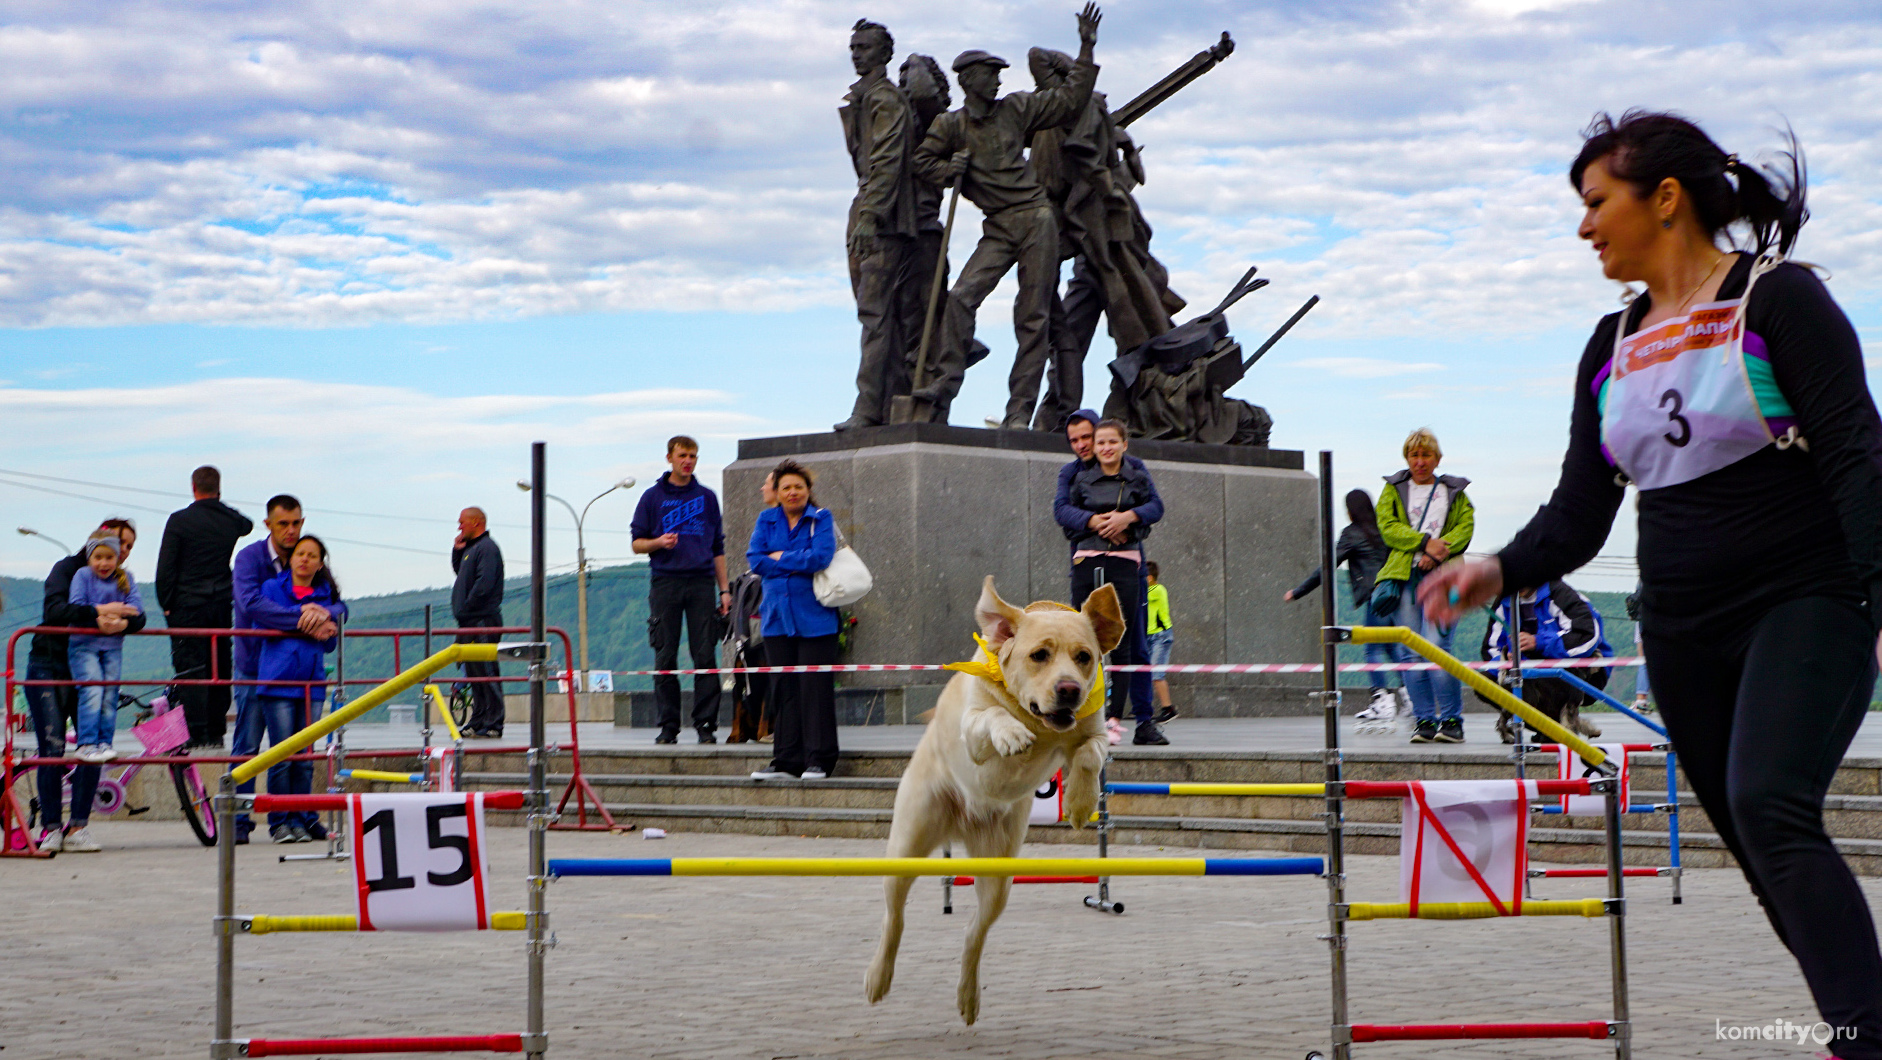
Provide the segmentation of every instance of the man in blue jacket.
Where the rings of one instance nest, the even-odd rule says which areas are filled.
[[[300,501],[286,493],[270,498],[265,507],[264,527],[268,536],[241,549],[235,556],[232,574],[233,592],[233,628],[304,632],[320,640],[337,635],[347,613],[346,604],[335,602],[330,607],[311,603],[293,609],[265,599],[262,586],[287,568],[287,562],[300,539],[305,520]],[[258,706],[257,679],[260,637],[236,637],[233,651],[234,677],[241,683],[235,687],[236,717],[232,755],[257,754],[266,723]],[[252,825],[246,813],[237,816],[236,844],[246,844]],[[326,840],[326,829],[316,821],[307,831],[313,840]],[[253,791],[252,780],[237,789],[247,794]]]
[[[677,669],[680,625],[683,615],[693,668],[714,668],[719,617],[725,614],[731,601],[724,548],[722,520],[716,494],[693,477],[698,458],[698,443],[684,434],[668,440],[666,457],[671,469],[642,494],[630,525],[633,552],[650,556],[649,623],[656,670]],[[721,683],[717,675],[703,674],[695,677],[692,722],[701,744],[715,743]],[[680,686],[676,676],[664,675],[653,679],[660,730],[655,743],[675,744],[680,726]]]
[[[1054,504],[1055,520],[1065,529],[1076,531],[1092,528],[1099,516],[1074,506],[1070,498],[1071,484],[1078,471],[1093,460],[1093,438],[1100,416],[1093,410],[1085,408],[1073,412],[1066,423],[1066,434],[1074,459],[1062,467],[1058,476]],[[1138,727],[1133,743],[1165,746],[1168,742],[1157,727],[1157,719],[1152,716],[1152,681],[1150,672],[1133,672],[1128,683],[1130,697],[1136,708]],[[1136,618],[1127,631],[1137,646],[1137,658],[1148,659],[1148,612],[1144,597],[1141,593]],[[1148,524],[1160,521],[1164,512],[1163,502],[1151,482],[1151,501],[1135,510],[1140,522]],[[1146,470],[1142,461],[1126,453],[1124,462],[1140,471]],[[1067,546],[1075,553],[1076,544]]]

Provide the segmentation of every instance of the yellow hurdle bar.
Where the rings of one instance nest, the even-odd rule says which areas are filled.
[[[448,701],[438,686],[434,684],[428,684],[424,686],[422,694],[431,707],[436,709],[453,741],[460,741],[462,737],[451,714]]]
[[[288,916],[257,915],[252,917],[242,918],[243,930],[250,934],[262,934],[292,932],[350,932],[359,930],[356,915],[322,915]],[[526,926],[526,914],[522,912],[494,912],[489,917],[491,930],[524,930]]]
[[[232,774],[237,783],[251,780],[271,767],[395,696],[419,684],[436,671],[461,662],[495,662],[498,658],[498,644],[453,644],[370,690],[341,709],[322,718],[233,770]]]
[[[1596,897],[1576,900],[1524,901],[1517,916],[1568,916],[1599,917],[1606,913],[1605,901]],[[1499,913],[1496,906],[1488,902],[1462,903],[1420,903],[1416,919],[1452,920],[1490,918],[1511,914]],[[1349,920],[1411,919],[1409,903],[1359,903],[1350,903],[1348,914]]]
[[[1407,627],[1346,627],[1352,644],[1399,643],[1422,656],[1485,697],[1499,707],[1521,717],[1526,725],[1575,751],[1588,764],[1599,765],[1606,761],[1606,754],[1577,734],[1570,732],[1481,673],[1469,667]]]
[[[368,769],[351,769],[345,771],[347,778],[369,781],[409,784],[422,782],[423,774],[394,772]]]

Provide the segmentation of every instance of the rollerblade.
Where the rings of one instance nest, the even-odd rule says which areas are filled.
[[[1369,705],[1355,716],[1355,733],[1392,735],[1397,732],[1398,700],[1391,690],[1374,689]]]

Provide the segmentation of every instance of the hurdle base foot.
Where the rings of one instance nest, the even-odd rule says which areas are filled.
[[[1083,899],[1085,907],[1121,915],[1124,911],[1124,903],[1108,901],[1094,896],[1088,896]]]

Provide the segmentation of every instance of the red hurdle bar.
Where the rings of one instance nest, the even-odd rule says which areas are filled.
[[[1610,1023],[1603,1021],[1566,1023],[1435,1024],[1421,1025],[1353,1025],[1349,1028],[1353,1042],[1423,1040],[1577,1038],[1604,1040],[1610,1037]]]
[[[1344,797],[1355,799],[1380,798],[1408,798],[1411,794],[1410,782],[1388,782],[1344,781]],[[1590,781],[1586,779],[1570,780],[1533,780],[1539,796],[1582,795],[1591,795]]]
[[[236,1042],[241,1055],[252,1057],[341,1054],[410,1053],[450,1051],[473,1051],[523,1053],[522,1035],[517,1033],[471,1036],[374,1037],[305,1039],[249,1039]]]
[[[1563,868],[1540,870],[1540,876],[1547,878],[1605,878],[1608,872],[1605,868]],[[1662,870],[1658,868],[1624,868],[1621,875],[1629,877],[1649,877],[1661,875]]]
[[[1100,881],[1098,876],[1020,876],[1011,878],[1014,884],[1051,884],[1074,883],[1094,884]],[[968,886],[975,883],[975,876],[957,876],[952,878],[952,883],[957,886]]]
[[[351,796],[346,794],[278,795],[255,795],[253,808],[256,813],[294,810],[343,811],[348,807]],[[523,808],[525,801],[525,793],[518,791],[484,793],[484,804],[487,809],[513,810]]]

